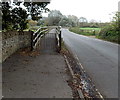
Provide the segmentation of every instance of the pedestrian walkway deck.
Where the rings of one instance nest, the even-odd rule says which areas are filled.
[[[45,39],[46,43],[41,44],[43,45],[46,44],[46,46],[41,49],[42,53],[42,55],[40,51],[40,54],[36,56],[22,55],[19,53],[18,52],[14,54],[3,63],[3,74],[2,79],[3,77],[2,95],[5,97],[3,98],[72,98],[72,92],[70,87],[68,86],[67,81],[69,78],[69,77],[66,73],[66,64],[64,60],[64,57],[59,54],[56,52],[55,43],[55,39],[53,33],[51,36],[50,34],[48,35],[46,35],[42,41],[42,43]],[[50,45],[52,46],[48,47],[46,47]],[[45,49],[48,49],[48,51],[46,50]],[[49,39],[49,44],[48,42]]]
[[[40,53],[45,54],[56,54],[57,53],[56,42],[55,29],[52,30],[41,39],[40,44]]]

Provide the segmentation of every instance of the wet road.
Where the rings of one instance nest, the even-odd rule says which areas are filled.
[[[81,63],[84,67],[86,71],[92,79],[98,89],[105,98],[117,98],[118,96],[118,45],[113,43],[97,39],[76,34],[67,30],[68,29],[62,29],[62,36],[65,43],[72,51],[74,53],[77,55]]]

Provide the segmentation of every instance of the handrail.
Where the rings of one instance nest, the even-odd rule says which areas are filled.
[[[62,51],[61,50],[61,41],[62,43],[61,35],[61,27],[59,26],[57,27],[56,28],[56,36],[57,42],[58,52]]]
[[[35,32],[32,31],[31,34],[31,51],[35,49],[38,43],[42,36],[46,34],[48,32],[48,28],[46,27],[41,27]]]

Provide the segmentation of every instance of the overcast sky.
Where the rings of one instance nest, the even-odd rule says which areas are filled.
[[[51,0],[51,2],[47,7],[51,10],[60,10],[63,15],[75,15],[79,18],[80,17],[85,17],[89,20],[94,19],[98,21],[106,22],[110,21],[111,15],[109,15],[113,13],[112,12],[118,11],[118,1],[120,1],[120,0]]]

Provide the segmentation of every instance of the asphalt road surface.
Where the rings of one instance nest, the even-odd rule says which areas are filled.
[[[114,43],[109,42],[98,39],[93,38],[81,35],[76,34],[66,29],[62,29],[62,36],[65,43],[72,52],[77,55],[81,63],[84,67],[84,68],[88,74],[92,79],[93,82],[95,83],[96,87],[101,93],[105,98],[118,98],[118,45]]]

